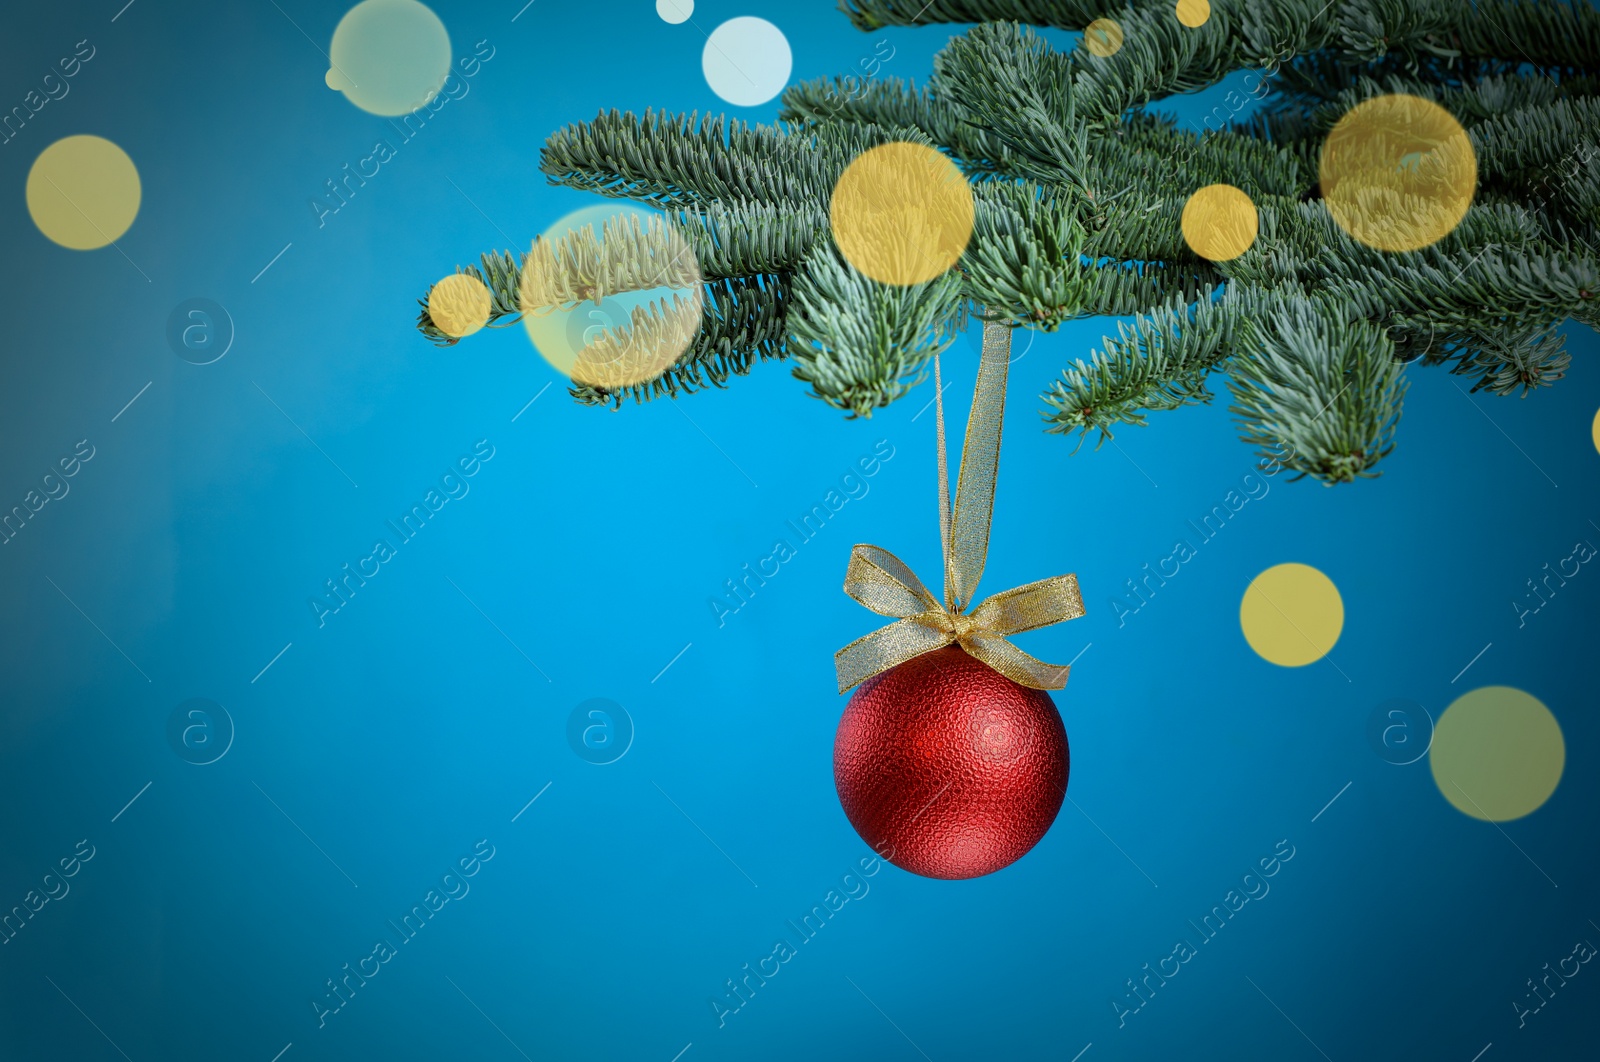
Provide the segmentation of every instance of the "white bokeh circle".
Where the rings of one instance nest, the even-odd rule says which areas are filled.
[[[655,5],[658,16],[664,21],[670,24],[681,24],[692,16],[694,9],[694,0],[657,0]]]
[[[702,55],[702,68],[709,87],[723,100],[738,106],[757,106],[770,101],[784,89],[792,70],[793,58],[788,40],[779,28],[767,20],[751,16],[741,16],[723,22],[709,36]]]

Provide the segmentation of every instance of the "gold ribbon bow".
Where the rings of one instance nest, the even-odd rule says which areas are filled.
[[[887,550],[864,544],[854,545],[844,584],[845,592],[868,609],[898,619],[838,650],[835,659],[840,693],[923,653],[952,644],[1021,685],[1040,690],[1064,688],[1070,667],[1045,664],[1011,644],[1006,636],[1077,618],[1085,613],[1076,577],[1071,574],[1045,579],[990,596],[969,613],[965,610],[985,566],[1001,437],[1011,329],[1005,325],[986,324],[979,373],[962,456],[953,519],[950,506],[939,356],[935,355],[935,372],[941,545],[945,569],[944,601],[940,603],[905,564]]]

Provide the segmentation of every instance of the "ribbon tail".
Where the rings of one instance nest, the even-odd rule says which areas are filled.
[[[843,694],[860,683],[921,654],[947,645],[955,640],[954,634],[927,625],[922,616],[899,620],[861,637],[836,652],[835,661],[839,693]]]
[[[1066,686],[1071,665],[1058,666],[1043,662],[1022,651],[1001,636],[988,634],[975,633],[961,640],[960,645],[967,653],[1011,680],[1029,688],[1043,690],[1060,690]]]

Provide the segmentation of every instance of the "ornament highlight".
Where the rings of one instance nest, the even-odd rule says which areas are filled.
[[[1405,93],[1373,97],[1351,108],[1335,125],[1324,144],[1319,165],[1319,182],[1324,201],[1336,223],[1357,241],[1379,250],[1399,252],[1422,249],[1445,237],[1458,225],[1472,203],[1477,177],[1475,152],[1465,130],[1447,110],[1432,102]]]
[[[843,809],[858,834],[889,861],[913,873],[940,879],[968,879],[997,871],[1021,858],[1045,835],[1063,803],[1069,771],[1069,750],[1062,722],[1048,693],[1016,684],[954,645],[918,656],[866,682],[849,700],[837,734],[834,755],[835,782]]]

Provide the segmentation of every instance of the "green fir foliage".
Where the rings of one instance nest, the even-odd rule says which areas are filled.
[[[1526,395],[1561,378],[1568,364],[1560,330],[1569,319],[1600,328],[1600,14],[1588,0],[1339,0],[1211,0],[1209,20],[1196,29],[1178,23],[1171,0],[1139,0],[1114,10],[1086,0],[843,0],[840,7],[858,29],[959,23],[923,85],[896,78],[824,78],[788,88],[778,122],[760,126],[708,115],[606,112],[550,136],[540,162],[551,183],[654,206],[694,252],[703,292],[700,326],[684,354],[657,379],[615,391],[573,387],[578,401],[609,406],[723,386],[759,361],[782,358],[820,401],[851,416],[869,416],[923,381],[929,357],[950,344],[973,316],[1043,331],[1094,314],[1129,318],[1094,351],[1074,361],[1044,393],[1046,431],[1100,440],[1154,412],[1213,400],[1211,374],[1226,374],[1243,440],[1327,485],[1369,476],[1394,446],[1409,365],[1441,366],[1491,395]],[[1472,206],[1453,232],[1422,250],[1389,253],[1360,244],[1332,220],[1317,180],[1323,143],[1333,125],[1357,103],[1390,93],[1420,96],[1447,109],[1468,132],[1478,171]],[[841,256],[829,232],[829,201],[837,178],[861,151],[894,140],[933,145],[960,166],[975,190],[974,234],[956,268],[922,285],[889,286],[863,277]],[[660,279],[664,229],[632,226],[614,238],[568,237],[576,282],[528,284],[565,307]],[[1259,234],[1249,251],[1224,263],[1204,260],[1185,243],[1179,220],[1190,193],[1213,182],[1240,187],[1257,206]],[[491,291],[491,327],[517,321],[527,256],[499,251],[464,269]],[[1259,106],[1233,92],[1200,123],[1180,124],[1142,109],[1149,103],[1210,86],[1239,70]],[[1098,17],[1117,20],[1123,41],[1111,56],[1054,48],[1033,27],[1079,30]],[[456,342],[433,326],[424,297],[418,329],[442,346]]]

